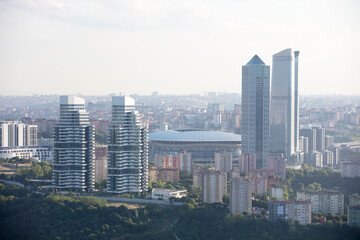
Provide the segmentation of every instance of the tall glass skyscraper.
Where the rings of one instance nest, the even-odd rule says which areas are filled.
[[[54,148],[53,171],[52,182],[55,187],[59,189],[65,189],[81,191],[90,190],[94,187],[95,180],[94,173],[94,129],[92,125],[90,125],[89,116],[85,109],[85,100],[74,96],[60,96],[60,117],[58,122],[54,127]]]
[[[262,169],[267,168],[267,163],[269,155],[269,121],[270,99],[270,67],[266,65],[256,54],[245,66],[242,66],[242,109],[241,124],[242,146],[242,153],[251,153],[256,154],[256,169]]]
[[[140,123],[140,117],[137,111],[135,111],[135,100],[129,97],[121,96],[112,96],[112,118],[108,133],[108,168],[107,191],[109,193],[119,194],[126,193],[141,193],[147,191],[148,183],[148,150],[147,129],[142,127]]]
[[[271,141],[270,146],[271,156],[280,156],[289,157],[297,151],[298,151],[299,125],[298,88],[298,59],[299,51],[294,52],[289,48],[273,55],[273,59],[271,87],[271,108],[270,131],[270,137]]]

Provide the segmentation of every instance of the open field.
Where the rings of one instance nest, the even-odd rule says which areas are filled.
[[[5,163],[1,165],[0,166],[0,174],[5,174],[10,175],[15,174],[17,168],[18,169],[29,168],[31,167],[31,163],[18,164],[18,166],[16,169],[16,164],[12,163]]]
[[[133,204],[128,203],[114,202],[109,202],[108,200],[107,205],[108,207],[113,206],[117,207],[121,206],[125,206],[128,209],[134,209],[143,208],[144,206],[145,205]]]

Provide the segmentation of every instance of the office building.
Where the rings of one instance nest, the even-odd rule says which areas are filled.
[[[252,211],[252,199],[251,201],[252,193],[251,183],[249,180],[241,178],[232,178],[230,182],[230,212],[231,214],[236,213],[241,213],[246,212],[250,214]]]
[[[108,132],[108,168],[107,191],[109,193],[119,194],[126,193],[142,193],[147,191],[148,185],[148,149],[147,132],[146,128],[142,127],[140,123],[140,116],[136,110],[135,112],[135,100],[129,97],[121,96],[112,96],[112,117],[110,126]]]
[[[328,191],[298,191],[297,194],[297,200],[310,200],[311,202],[312,207],[312,212],[318,212],[328,214],[328,213],[339,214],[344,214],[344,195],[342,192]]]
[[[269,156],[270,146],[269,118],[270,104],[270,67],[266,65],[256,54],[245,66],[242,66],[242,110],[241,121],[242,153],[249,153],[256,154],[256,165],[257,169],[267,169],[267,160]]]
[[[270,139],[271,137],[270,150],[272,156],[282,156],[289,157],[298,150],[299,125],[298,86],[298,60],[299,52],[297,51],[293,53],[291,48],[282,51],[272,56],[273,58],[271,88],[271,107],[270,130]]]
[[[209,169],[206,171],[202,172],[202,201],[205,203],[223,202],[223,197],[227,192],[227,174],[221,171],[213,169]]]
[[[54,140],[53,163],[53,174],[52,178],[53,184],[56,188],[80,191],[87,191],[93,189],[95,180],[94,171],[94,129],[92,125],[90,125],[89,116],[85,109],[85,100],[81,98],[73,96],[60,96],[60,117],[58,122],[54,127]]]
[[[248,153],[244,153],[239,155],[239,161],[238,166],[240,171],[242,172],[246,172],[250,170],[255,170],[256,168],[256,155],[254,154]]]
[[[274,221],[272,222],[281,221],[286,221],[290,220],[297,221],[302,225],[306,225],[311,223],[311,212],[312,206],[310,201],[306,200],[307,201],[301,201],[298,200],[294,201],[269,201],[269,221]]]
[[[1,121],[0,124],[0,147],[11,147],[32,146],[36,146],[37,144],[37,126],[28,124],[18,121]]]
[[[282,178],[282,179],[286,179],[286,159],[281,157],[269,157],[268,162],[268,170],[272,170],[274,173],[276,175]]]
[[[233,166],[232,163],[233,159],[232,157],[232,153],[224,152],[220,152],[222,153],[215,153],[215,168],[222,171],[227,172],[231,171]]]

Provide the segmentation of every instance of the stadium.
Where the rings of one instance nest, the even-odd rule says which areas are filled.
[[[149,134],[149,156],[151,161],[155,153],[170,152],[191,152],[193,155],[193,160],[195,164],[214,164],[214,157],[216,152],[231,152],[235,155],[239,154],[241,150],[241,135],[227,132],[209,130],[189,129],[183,129],[177,130],[160,131]]]

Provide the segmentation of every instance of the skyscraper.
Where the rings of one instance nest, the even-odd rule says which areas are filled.
[[[267,160],[269,156],[269,125],[270,91],[270,67],[266,65],[256,54],[246,65],[242,67],[242,110],[241,123],[242,145],[242,153],[251,153],[256,154],[256,166],[258,169],[267,168]]]
[[[147,132],[146,128],[141,127],[140,120],[140,116],[136,110],[135,112],[135,100],[129,97],[121,96],[112,96],[112,118],[108,133],[108,169],[107,192],[116,194],[129,193],[141,193],[147,191],[148,183],[148,147]]]
[[[270,130],[270,151],[272,156],[281,156],[288,157],[298,151],[299,125],[298,88],[298,58],[299,52],[297,51],[293,53],[290,48],[282,51],[274,55],[273,56],[272,78],[271,85],[271,107]]]
[[[54,127],[54,139],[53,180],[52,178],[53,184],[56,188],[62,189],[79,190],[77,191],[91,190],[94,186],[95,181],[94,174],[94,129],[92,125],[90,125],[89,116],[85,109],[85,100],[74,96],[60,96],[60,117],[58,122]]]

